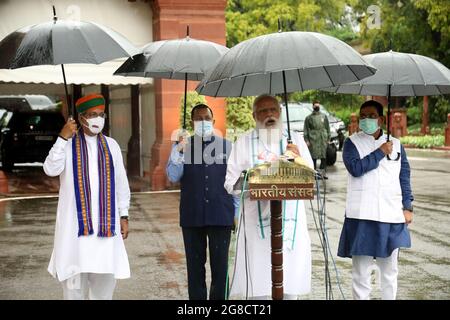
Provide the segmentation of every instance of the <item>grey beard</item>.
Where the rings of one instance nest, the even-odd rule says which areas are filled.
[[[268,144],[277,143],[278,143],[282,136],[282,123],[283,122],[278,119],[276,122],[274,126],[268,127],[262,122],[256,120],[256,129],[258,133],[259,139],[263,141]]]

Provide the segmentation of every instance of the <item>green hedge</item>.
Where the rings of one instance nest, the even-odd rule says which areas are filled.
[[[401,137],[400,140],[402,144],[418,148],[424,148],[439,147],[444,146],[445,139],[443,135],[426,135],[424,136],[409,136]]]

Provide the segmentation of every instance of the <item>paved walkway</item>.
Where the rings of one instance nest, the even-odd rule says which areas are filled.
[[[450,159],[446,157],[426,158],[411,152],[410,159],[413,170],[412,174],[413,190],[416,198],[414,223],[410,226],[413,248],[400,253],[399,299],[450,299],[450,235],[448,231],[450,223],[450,195],[447,182],[450,176]],[[179,192],[155,193],[134,192],[132,196],[130,215],[130,235],[126,242],[132,273],[132,279],[118,281],[114,299],[187,299],[187,293],[184,252],[181,233],[178,223]],[[53,196],[47,198],[12,200],[0,199],[0,284],[0,299],[61,299],[62,293],[59,283],[48,274],[46,270],[52,248],[57,198]],[[327,184],[327,224],[331,253],[335,256],[344,215],[346,172],[340,159],[336,165],[330,168]],[[301,299],[325,299],[324,272],[324,260],[312,213],[308,206],[308,224],[312,242],[313,257],[312,292]],[[340,277],[340,283],[346,299],[351,299],[351,259],[335,258]],[[331,262],[334,299],[342,299]],[[379,289],[375,287],[373,298],[380,298]]]

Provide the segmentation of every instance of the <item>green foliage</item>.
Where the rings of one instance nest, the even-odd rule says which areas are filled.
[[[409,136],[401,137],[400,140],[402,144],[418,148],[424,148],[439,147],[444,146],[445,139],[443,135],[427,135],[425,136]]]
[[[372,0],[359,0],[354,7],[355,12],[360,16],[361,37],[366,46],[370,48],[372,52],[381,52],[391,50],[412,53],[428,56],[439,61],[448,67],[450,65],[449,44],[449,40],[450,36],[448,20],[450,7],[448,1],[436,0],[420,0],[412,1],[402,0],[398,1],[386,0],[379,0],[375,2]],[[376,4],[381,10],[381,24],[379,29],[375,28],[369,28],[367,22],[373,18],[373,14],[367,12],[369,6]]]
[[[444,96],[431,97],[430,95],[428,104],[429,116],[429,122],[434,123],[439,123],[444,124],[447,120],[447,116],[450,112],[450,101]],[[415,124],[421,123],[423,114],[423,97],[414,97],[407,100],[407,107],[408,126]]]
[[[203,104],[207,104],[207,102],[205,96],[201,95],[200,95],[195,91],[188,91],[187,94],[186,116],[186,129],[191,133],[193,133],[193,129],[191,125],[191,111],[192,109],[195,105],[203,103]],[[184,103],[184,95],[180,100],[180,127],[181,129],[183,125]]]
[[[350,0],[346,1],[318,0],[228,0],[226,12],[227,44],[230,48],[238,43],[253,37],[278,31],[277,21],[279,17],[283,24],[283,31],[312,31],[328,34],[355,46],[360,50],[367,50],[373,52],[382,52],[391,49],[396,51],[419,54],[433,58],[449,67],[450,63],[450,48],[449,44],[450,32],[450,6],[448,0]],[[293,93],[289,97],[290,101],[310,102],[316,98],[329,110],[333,112],[347,124],[351,113],[359,111],[359,107],[366,98],[354,95],[335,94],[314,90],[310,91]],[[450,110],[450,99],[443,97],[429,97],[429,108],[430,122],[444,123]],[[420,123],[422,116],[422,98],[410,98],[407,103],[408,125]],[[381,8],[381,23],[379,29],[369,29],[367,23],[372,16],[367,10],[372,4]],[[355,32],[352,26],[359,21],[360,32]],[[239,128],[239,122],[235,122],[234,128]]]
[[[347,128],[350,122],[351,114],[354,113],[357,115],[359,115],[359,110],[360,106],[354,106],[356,107],[344,108],[343,108],[339,110],[333,111],[329,110],[334,113],[336,117],[340,118],[345,124],[346,128]]]
[[[275,1],[271,0],[228,0],[226,13],[227,29],[227,44],[230,48],[238,43],[253,37],[278,31],[278,19],[282,19],[282,31],[311,31],[332,34],[342,40],[354,38],[347,12],[345,10],[347,4],[353,4],[355,0],[346,1],[342,0],[279,0]]]
[[[444,97],[442,96],[438,96],[440,97],[430,97],[429,101],[430,121],[431,122],[447,123],[447,116],[450,112],[450,101]]]
[[[429,124],[430,130],[430,134],[433,135],[444,135],[445,129],[445,124],[441,123],[431,123]],[[408,126],[408,135],[413,136],[421,135],[421,123],[417,123],[410,126]]]
[[[230,140],[234,141],[234,139],[242,133],[251,129],[255,127],[255,122],[253,118],[253,113],[252,106],[254,97],[243,97],[239,98],[232,97],[226,98],[227,106],[226,114],[227,124],[227,136]]]
[[[407,122],[408,126],[410,126],[416,124],[420,124],[422,120],[422,116],[423,112],[422,107],[421,105],[415,105],[408,108],[407,109]]]

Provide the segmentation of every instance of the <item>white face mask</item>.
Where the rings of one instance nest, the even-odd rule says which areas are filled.
[[[98,134],[102,131],[104,127],[105,119],[101,117],[95,117],[97,118],[85,119],[89,125],[87,126],[83,124],[86,127],[94,134]]]
[[[194,121],[194,131],[196,135],[203,137],[211,136],[213,132],[213,123],[212,121],[208,121],[205,120],[201,121]]]

